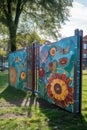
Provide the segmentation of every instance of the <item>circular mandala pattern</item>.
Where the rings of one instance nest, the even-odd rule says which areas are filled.
[[[16,71],[14,67],[11,67],[10,70],[10,84],[13,85],[14,85],[16,81],[16,76],[17,78],[16,73]]]
[[[58,106],[62,106],[66,107],[71,103],[73,103],[73,97],[74,89],[70,87],[69,86],[71,80],[73,80],[71,78],[67,78],[65,74],[65,73],[61,75],[58,73],[57,72],[55,76],[53,75],[52,74],[48,80],[48,83],[46,87],[47,88],[47,92],[48,96],[54,100],[56,102],[58,102]],[[67,82],[68,80],[69,82]]]
[[[53,46],[50,50],[50,54],[51,56],[55,56],[56,52],[56,48],[54,47]]]
[[[23,81],[26,77],[26,74],[23,70],[23,72],[21,72],[21,78]]]

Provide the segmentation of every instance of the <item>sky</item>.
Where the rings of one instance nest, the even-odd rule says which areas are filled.
[[[69,21],[66,21],[64,25],[62,25],[62,28],[60,32],[61,32],[62,36],[62,37],[66,37],[74,35],[74,30],[78,28],[79,30],[83,30],[83,36],[87,35],[87,0],[73,0],[73,6],[74,7],[70,8],[70,15],[69,19],[68,17]]]

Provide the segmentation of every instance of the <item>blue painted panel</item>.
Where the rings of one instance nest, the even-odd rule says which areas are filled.
[[[24,50],[17,51],[13,53],[10,53],[9,56],[9,81],[10,85],[16,87],[16,88],[24,90],[24,89],[27,84],[27,59],[26,61],[27,55],[25,48]]]
[[[79,63],[80,65],[80,56],[78,55],[78,51],[79,52],[77,48],[81,49],[80,48],[79,43],[76,48],[76,36],[71,37],[65,38],[58,42],[41,46],[40,49],[40,64],[39,71],[38,88],[40,92],[40,96],[50,102],[56,104],[60,107],[71,112],[79,112],[79,86],[80,81],[79,80],[80,74],[76,72],[80,71],[78,69],[80,68]],[[75,80],[75,74],[79,74],[78,75]],[[77,57],[79,61],[77,63]],[[76,80],[76,85],[78,86],[75,86],[75,82]],[[76,102],[78,102],[78,103],[76,107]],[[76,65],[76,69],[75,71],[75,67]],[[78,77],[78,82],[77,80]],[[78,90],[78,95],[77,93]],[[77,39],[79,40],[79,38]],[[77,41],[79,42],[81,41]],[[79,65],[79,68],[78,67]]]

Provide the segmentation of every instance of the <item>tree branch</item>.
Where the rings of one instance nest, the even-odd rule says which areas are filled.
[[[18,0],[18,2],[16,8],[16,13],[14,22],[17,26],[19,18],[19,17],[21,13],[22,9],[21,10],[22,0]]]
[[[11,0],[7,0],[7,4],[8,12],[11,16]]]
[[[19,17],[22,11],[24,6],[28,0],[18,0],[18,2],[16,8],[16,12],[15,21],[14,21],[17,26],[19,18]]]

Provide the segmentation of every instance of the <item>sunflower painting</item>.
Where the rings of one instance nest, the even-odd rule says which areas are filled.
[[[71,80],[73,80],[71,78],[67,78],[65,74],[60,75],[59,73],[56,73],[55,77],[54,75],[50,75],[52,76],[48,79],[48,84],[46,85],[48,97],[52,98],[54,102],[56,102],[59,104],[57,105],[65,108],[70,104],[72,103],[73,104],[74,103],[73,98],[74,89],[69,86]],[[62,78],[65,77],[64,79]],[[68,80],[69,82],[67,82]]]
[[[27,65],[26,58],[27,54],[26,56],[26,50],[19,50],[21,51],[17,51],[13,53],[10,53],[9,56],[9,69],[10,67],[9,72],[9,77],[10,85],[16,88],[24,90],[26,82],[27,82]]]
[[[17,76],[16,69],[14,67],[10,67],[9,73],[10,83],[11,85],[15,85]]]
[[[76,58],[77,50],[76,45],[75,38],[74,36],[72,37],[62,39],[59,41],[52,44],[47,44],[45,45],[40,47],[40,53],[39,59],[40,57],[40,63],[38,71],[38,89],[40,92],[41,97],[50,102],[51,103],[53,103],[66,110],[72,112],[78,112],[80,107],[79,105],[80,99],[79,101],[80,95],[79,97],[80,93],[79,88],[80,88],[79,84],[80,80],[79,79],[80,75],[80,71],[77,72],[77,69],[78,68],[79,71],[79,66],[77,67],[77,63],[76,60],[80,57]],[[76,77],[76,73],[77,73],[79,72],[78,76]],[[76,80],[77,77],[78,78],[77,81]],[[43,59],[45,60],[42,60]],[[79,61],[80,63],[80,60]],[[79,62],[78,64],[79,65]]]
[[[20,76],[22,80],[25,80],[26,78],[26,72],[22,71],[24,72],[21,72]]]

